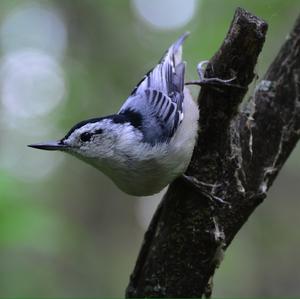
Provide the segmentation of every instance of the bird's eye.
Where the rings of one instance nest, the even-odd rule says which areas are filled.
[[[85,142],[90,141],[90,140],[92,136],[92,134],[88,132],[85,132],[81,134],[80,137],[81,141]]]

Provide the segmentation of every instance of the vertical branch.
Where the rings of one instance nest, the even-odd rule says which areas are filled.
[[[236,190],[236,181],[235,170],[239,161],[232,152],[231,127],[231,119],[236,115],[239,103],[241,102],[254,75],[253,71],[264,41],[267,26],[265,22],[241,9],[237,9],[229,31],[220,49],[212,59],[208,67],[206,76],[225,78],[236,76],[239,87],[221,86],[217,89],[203,87],[199,96],[199,104],[201,108],[200,122],[199,124],[201,131],[188,172],[188,174],[211,185],[214,194],[232,203],[232,205],[217,206],[179,179],[171,184],[156,213],[145,236],[145,240],[127,290],[127,297],[199,297],[204,293],[209,280],[219,262],[220,255],[227,242],[227,238],[220,215],[224,214],[230,217],[237,209],[232,209],[233,202],[242,195]],[[245,213],[236,218],[235,225],[243,223],[246,219]],[[233,188],[229,187],[234,180]]]

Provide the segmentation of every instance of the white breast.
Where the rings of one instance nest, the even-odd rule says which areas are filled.
[[[184,118],[177,131],[169,143],[158,144],[154,147],[149,144],[139,143],[129,149],[127,159],[122,162],[120,156],[120,164],[113,163],[103,168],[103,164],[99,168],[113,180],[120,189],[129,194],[137,196],[145,196],[157,193],[179,176],[184,173],[190,161],[194,148],[197,135],[199,113],[198,108],[191,96],[189,90],[185,88],[183,105]]]

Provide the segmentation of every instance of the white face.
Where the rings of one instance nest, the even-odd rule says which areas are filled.
[[[92,123],[88,123],[82,126],[75,129],[72,133],[67,133],[69,134],[63,139],[63,143],[68,146],[68,152],[79,155],[83,158],[96,158],[110,156],[112,153],[114,142],[115,144],[116,135],[112,132],[110,124],[111,120],[102,120]]]
[[[95,159],[100,160],[114,159],[121,155],[123,151],[130,151],[135,142],[139,141],[143,137],[128,123],[115,123],[110,119],[103,119],[96,122],[90,122],[70,131],[62,141],[68,147],[67,151],[77,156],[86,160],[91,160]]]

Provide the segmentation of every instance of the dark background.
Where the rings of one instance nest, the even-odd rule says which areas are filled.
[[[38,151],[25,147],[29,143],[61,138],[73,124],[84,119],[114,113],[140,79],[158,60],[165,50],[179,35],[188,30],[191,34],[184,47],[184,57],[188,64],[187,79],[196,79],[196,63],[210,58],[224,39],[236,7],[240,6],[265,19],[269,24],[267,39],[256,70],[261,77],[275,56],[286,37],[300,11],[300,1],[274,0],[225,1],[213,0],[131,0],[95,0],[17,1],[1,0],[0,5],[0,93],[0,297],[122,297],[141,244],[144,232],[161,195],[148,198],[133,198],[122,193],[101,173],[73,157],[59,153]],[[226,253],[225,259],[215,277],[215,297],[296,296],[300,293],[299,179],[300,151],[296,148],[272,188],[266,201],[258,209],[240,232]]]

